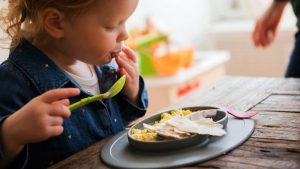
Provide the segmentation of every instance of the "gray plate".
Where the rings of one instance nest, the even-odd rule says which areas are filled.
[[[123,131],[116,135],[110,140],[105,144],[101,152],[101,159],[108,165],[112,167],[119,168],[128,168],[132,169],[139,168],[170,168],[189,165],[202,162],[216,157],[226,153],[235,148],[241,144],[250,137],[254,130],[255,124],[253,120],[249,119],[239,120],[240,119],[229,118],[226,130],[227,134],[222,137],[210,137],[210,139],[203,143],[195,146],[177,150],[173,151],[161,152],[147,152],[139,151],[131,147],[130,146],[127,137],[127,130]]]

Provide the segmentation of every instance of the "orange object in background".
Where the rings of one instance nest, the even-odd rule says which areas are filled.
[[[157,73],[157,75],[162,76],[168,76],[176,74],[179,69],[181,68],[185,68],[190,67],[193,61],[194,57],[194,49],[190,48],[188,49],[182,49],[172,52],[166,53],[165,55],[161,56],[156,56],[152,58],[152,62],[155,69]]]
[[[188,48],[186,49],[182,49],[178,50],[173,54],[176,55],[178,56],[176,57],[180,57],[181,63],[181,65],[185,68],[187,68],[191,66],[194,59],[194,55],[195,51],[193,48]]]
[[[194,58],[195,49],[191,48],[178,49],[178,48],[174,51],[170,51],[170,42],[167,34],[162,32],[154,25],[150,19],[147,19],[145,27],[131,29],[129,36],[129,39],[125,41],[125,45],[126,45],[134,50],[139,54],[140,58],[140,62],[141,74],[144,76],[171,76],[176,74],[179,69],[183,68],[187,68],[191,66]]]
[[[178,70],[180,67],[180,62],[177,58],[173,57],[171,57],[168,53],[167,55],[159,57],[153,57],[152,59],[153,67],[155,68],[157,75],[162,76],[168,76],[176,74]]]

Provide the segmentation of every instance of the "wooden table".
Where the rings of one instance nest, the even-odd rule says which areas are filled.
[[[244,111],[253,110],[260,112],[254,118],[256,125],[256,129],[250,138],[240,146],[227,154],[203,163],[192,166],[188,166],[184,168],[245,168],[249,169],[254,168],[276,168],[280,169],[295,168],[300,168],[300,79],[266,78],[231,77],[225,77],[209,86],[201,90],[195,92],[184,98],[170,108],[200,105],[219,106],[232,108]],[[107,168],[100,159],[99,155],[101,148],[109,138],[107,138],[70,157],[51,167],[52,169],[57,168],[65,169],[70,168],[75,169],[100,168],[102,169]]]

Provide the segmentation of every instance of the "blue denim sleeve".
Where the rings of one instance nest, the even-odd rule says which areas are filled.
[[[9,63],[10,62],[4,62],[0,67],[0,121],[0,125],[2,124],[5,119],[14,113],[27,103],[31,98],[35,97],[35,96],[32,91],[33,91],[32,87],[28,81],[20,71],[14,65]],[[11,168],[24,168],[27,162],[28,156],[28,148],[26,145],[20,154],[16,157],[13,163],[13,167]],[[17,124],[15,125],[19,125],[21,124]]]
[[[133,104],[126,96],[122,95],[121,94],[122,99],[120,99],[119,103],[121,108],[122,107],[124,111],[121,112],[123,120],[124,120],[125,124],[145,115],[148,105],[148,94],[147,92],[145,83],[142,77],[140,77],[139,96],[138,101],[138,105]]]
[[[25,168],[26,164],[28,160],[28,153],[29,153],[28,149],[28,145],[25,145],[25,147],[23,149],[14,160],[11,165],[10,168],[17,169],[21,169]],[[2,125],[2,124],[7,117],[9,117],[9,115],[4,116],[0,117],[0,125]],[[1,148],[0,151],[0,160],[3,160],[3,152]]]

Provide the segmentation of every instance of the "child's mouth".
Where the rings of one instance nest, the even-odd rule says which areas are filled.
[[[110,52],[111,57],[114,58],[119,55],[120,55],[120,54],[122,51],[124,46],[122,42],[119,47],[114,49]]]
[[[121,49],[120,51],[114,51],[110,52],[111,57],[114,58],[120,54],[121,53]]]

